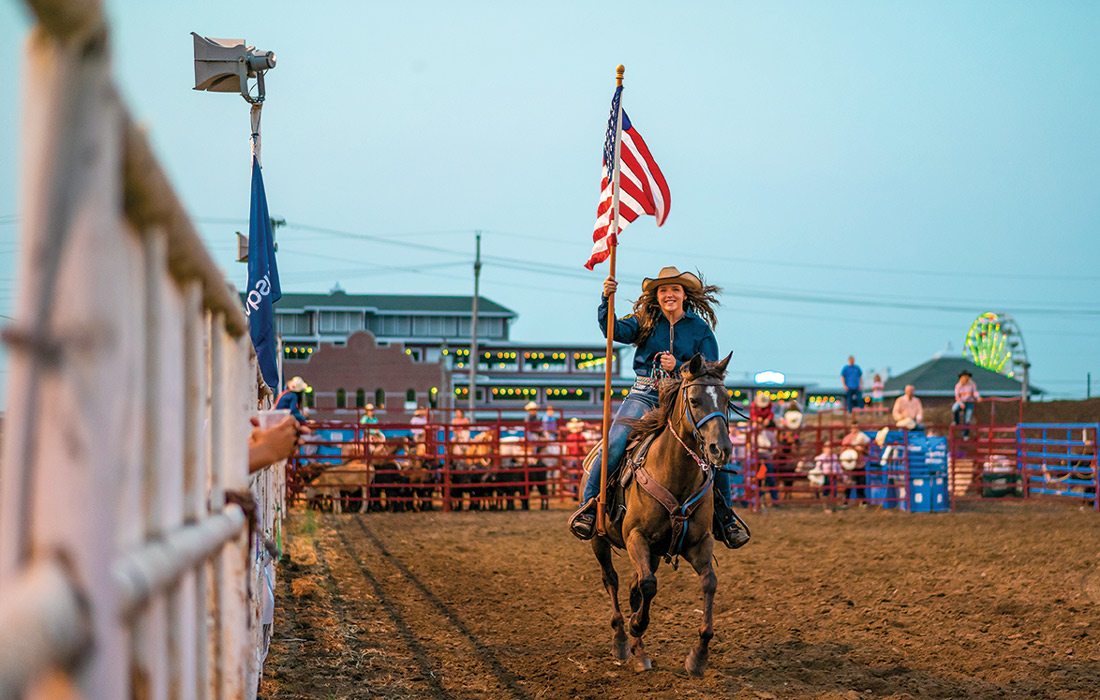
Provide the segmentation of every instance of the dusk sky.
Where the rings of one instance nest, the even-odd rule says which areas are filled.
[[[264,172],[271,213],[288,221],[278,233],[283,291],[327,291],[337,282],[349,292],[471,294],[474,230],[483,230],[482,294],[518,312],[511,338],[523,342],[601,342],[594,315],[607,265],[585,271],[599,190],[600,155],[616,63],[626,64],[624,105],[663,170],[673,195],[666,226],[641,218],[623,236],[619,253],[620,309],[663,264],[698,271],[725,290],[716,334],[736,379],[767,368],[785,372],[791,381],[838,387],[840,366],[851,352],[866,371],[901,372],[945,351],[961,355],[966,328],[983,311],[1005,311],[1016,318],[1027,342],[1034,383],[1057,397],[1084,397],[1086,372],[1100,377],[1100,6],[1089,2],[975,2],[633,3],[617,17],[599,3],[197,3],[106,2],[118,84],[220,265],[240,288],[247,270],[235,262],[234,230],[247,230],[249,187],[248,105],[237,95],[193,92],[192,31],[215,37],[242,37],[279,57],[268,77],[263,122]],[[0,314],[11,315],[18,227],[22,50],[31,22],[21,3],[0,2]],[[0,354],[0,384],[7,382],[6,360]]]

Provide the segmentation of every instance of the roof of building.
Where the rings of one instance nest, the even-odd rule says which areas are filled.
[[[953,396],[959,373],[964,370],[969,371],[980,393],[987,396],[1020,396],[1022,388],[1021,381],[981,367],[963,356],[941,356],[935,357],[920,365],[888,379],[884,385],[884,395],[890,396],[902,394],[905,386],[911,384],[915,387],[916,394],[926,396]],[[1034,395],[1043,391],[1032,384],[1028,390]]]
[[[423,313],[427,312],[446,313],[470,313],[473,296],[420,295],[349,294],[342,290],[337,290],[329,293],[300,293],[284,292],[279,302],[276,303],[276,310],[284,311],[295,308],[359,308],[384,313],[399,313],[404,312]],[[491,300],[479,296],[479,314],[518,316],[515,312]]]

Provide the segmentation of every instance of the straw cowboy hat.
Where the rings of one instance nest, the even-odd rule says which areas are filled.
[[[538,410],[539,406],[536,402],[530,401],[524,406],[524,410],[529,411],[534,410]]]
[[[376,409],[373,403],[368,403],[364,406],[364,410],[372,411]]]
[[[857,450],[850,448],[846,448],[840,453],[839,460],[842,468],[848,471],[854,470],[858,464],[859,457],[859,453]]]
[[[668,266],[662,268],[655,278],[644,278],[642,286],[643,292],[646,293],[652,289],[667,284],[678,284],[685,288],[690,288],[696,291],[701,291],[703,286],[701,281],[698,276],[690,272],[680,272],[675,266]]]
[[[584,422],[573,416],[566,424],[566,429],[570,432],[574,433],[583,431],[584,427],[585,427]]]
[[[286,388],[290,391],[295,392],[295,393],[305,391],[308,387],[305,381],[299,376],[295,376],[287,382]]]
[[[785,427],[790,430],[797,430],[801,427],[803,420],[803,416],[802,412],[796,409],[789,409],[783,413],[782,421]]]
[[[912,418],[907,417],[897,421],[896,426],[899,428],[912,430],[915,429],[917,424],[915,420]]]

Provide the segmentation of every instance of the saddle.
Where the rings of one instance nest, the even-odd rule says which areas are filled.
[[[617,475],[608,473],[607,507],[608,527],[621,533],[622,521],[626,513],[625,498],[626,488],[636,479],[639,486],[661,504],[668,513],[672,527],[672,535],[669,550],[664,557],[670,560],[680,554],[687,532],[686,524],[702,501],[705,494],[712,488],[714,481],[714,470],[708,470],[703,485],[682,504],[664,486],[654,479],[644,467],[644,462],[658,433],[652,433],[642,437],[631,437]],[[602,441],[592,449],[582,465],[587,473],[602,445]]]
[[[656,435],[652,434],[645,437],[631,437],[622,461],[617,469],[607,475],[606,511],[609,519],[609,528],[621,531],[621,523],[626,511],[624,494],[626,488],[631,482],[637,469],[641,466]],[[604,442],[600,441],[595,444],[584,459],[582,466],[586,477],[602,449]]]

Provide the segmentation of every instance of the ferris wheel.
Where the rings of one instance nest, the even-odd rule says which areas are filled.
[[[980,315],[975,319],[968,330],[964,344],[965,352],[978,366],[1012,377],[1029,366],[1024,339],[1017,323],[1009,314],[1001,312],[988,312]]]

